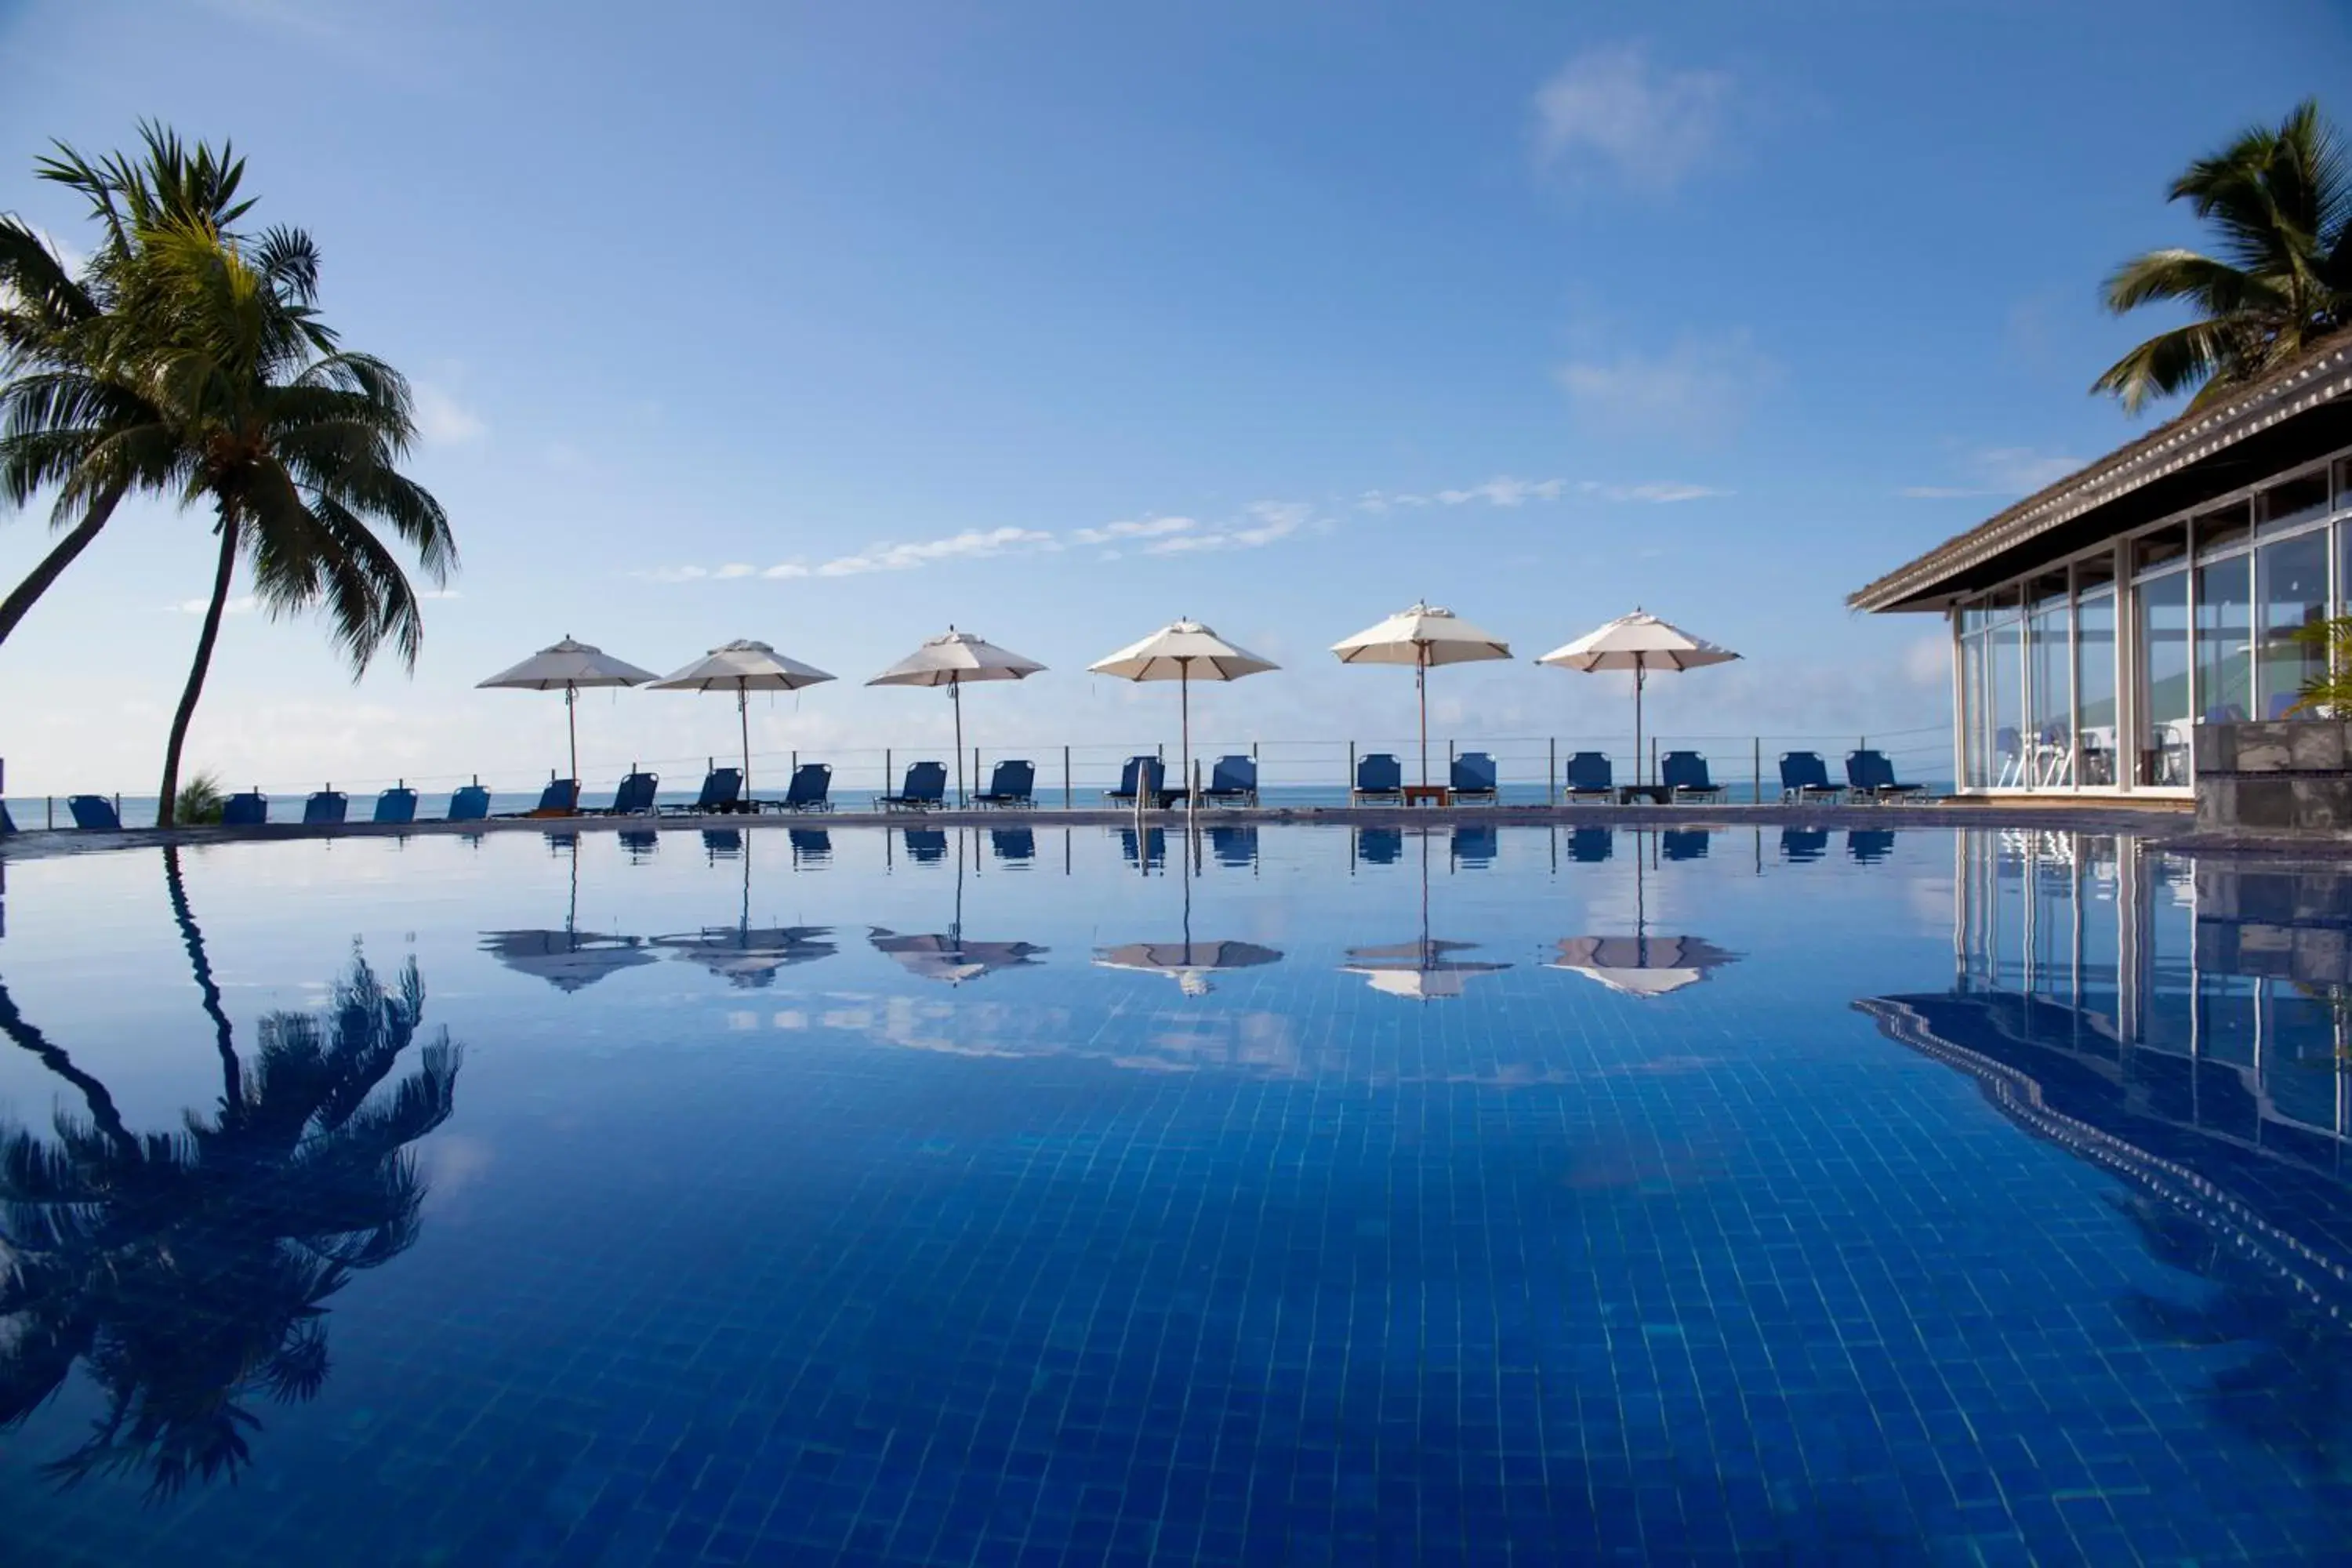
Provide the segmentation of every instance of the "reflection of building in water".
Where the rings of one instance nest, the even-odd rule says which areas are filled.
[[[2344,988],[2352,912],[2352,876],[2189,862],[2114,839],[2039,833],[1960,836],[1955,927],[1957,981],[1948,993],[1865,999],[1858,1004],[1895,1041],[1974,1077],[1988,1100],[2014,1122],[2109,1173],[2123,1185],[2116,1202],[2153,1258],[2213,1286],[2185,1301],[2171,1292],[2127,1291],[2118,1304],[2123,1323],[2141,1341],[2219,1351],[2208,1389],[2216,1418],[2336,1482],[2352,1461],[2352,1161],[2347,1161],[2347,1075],[2338,1068],[2345,1027],[2332,999]]]
[[[2017,1049],[2058,1055],[2109,1079],[2134,1114],[2150,1116],[2319,1170],[2352,1173],[2344,1147],[2352,1125],[2346,1075],[2336,1070],[2342,1026],[2327,989],[2347,980],[2343,959],[2352,923],[2352,879],[2328,874],[2245,869],[2156,854],[2130,840],[2049,833],[1959,836],[1955,937],[1958,982],[1952,1001],[1969,1001]]]

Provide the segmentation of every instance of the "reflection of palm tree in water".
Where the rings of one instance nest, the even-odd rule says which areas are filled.
[[[191,1111],[181,1132],[131,1132],[104,1086],[26,1021],[0,985],[0,1035],[33,1053],[81,1093],[89,1117],[58,1112],[54,1142],[22,1129],[0,1129],[0,1432],[20,1426],[61,1386],[79,1359],[104,1394],[105,1409],[80,1447],[47,1468],[65,1483],[108,1471],[147,1471],[152,1496],[235,1471],[248,1460],[247,1434],[261,1425],[245,1403],[258,1394],[288,1404],[315,1395],[329,1369],[322,1305],[353,1270],[385,1263],[413,1243],[425,1189],[409,1146],[449,1116],[460,1051],[443,1036],[422,1047],[414,1070],[377,1094],[418,1032],[425,992],[413,961],[388,987],[356,953],[322,1012],[266,1015],[249,1073],[239,1060],[172,858],[166,858],[169,886],[224,1058],[225,1100],[209,1119]]]
[[[2212,1375],[2210,1398],[2219,1417],[2264,1447],[2293,1453],[2318,1477],[2343,1479],[2352,1460],[2352,1331],[2330,1304],[2304,1289],[2306,1282],[2272,1269],[2217,1230],[2173,1206],[2137,1194],[2120,1203],[2155,1259],[2218,1286],[2205,1300],[2189,1305],[2137,1290],[2126,1296],[2121,1309],[2126,1321],[2146,1339],[2179,1347],[2249,1344],[2253,1353]]]

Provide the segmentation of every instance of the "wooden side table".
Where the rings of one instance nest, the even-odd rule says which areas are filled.
[[[1402,803],[1408,807],[1423,805],[1446,806],[1452,805],[1450,787],[1444,785],[1418,785],[1407,784],[1402,788]]]

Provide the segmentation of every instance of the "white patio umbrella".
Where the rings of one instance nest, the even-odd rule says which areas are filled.
[[[1420,710],[1420,766],[1422,784],[1429,784],[1425,679],[1427,668],[1438,665],[1510,658],[1508,645],[1461,619],[1448,609],[1430,606],[1423,601],[1334,645],[1331,650],[1343,663],[1405,665],[1414,667]]]
[[[1738,654],[1688,634],[1639,609],[1618,618],[1577,639],[1538,658],[1537,663],[1591,673],[1610,670],[1631,670],[1634,677],[1635,763],[1637,782],[1645,782],[1643,741],[1642,699],[1647,673],[1653,669],[1679,671],[1738,659]]]
[[[1045,669],[1045,666],[987,642],[971,634],[959,631],[951,626],[946,633],[925,641],[915,652],[867,681],[868,686],[895,685],[949,689],[955,711],[956,775],[959,805],[964,804],[963,754],[961,719],[961,685],[973,681],[1021,679]]]
[[[1180,684],[1182,784],[1189,804],[1193,798],[1189,739],[1189,685],[1191,679],[1230,681],[1280,667],[1223,640],[1209,627],[1190,619],[1181,619],[1090,666],[1090,671],[1136,682],[1175,680]]]
[[[742,797],[751,799],[751,773],[748,736],[748,694],[751,690],[790,691],[835,679],[830,674],[779,654],[767,643],[740,638],[713,649],[703,658],[655,683],[652,689],[700,691],[731,690],[737,695],[743,758]]]
[[[635,686],[656,679],[653,673],[605,654],[595,647],[577,642],[568,636],[512,668],[478,683],[478,688],[564,691],[570,742],[571,777],[576,784],[580,779],[576,738],[576,696],[579,689]]]

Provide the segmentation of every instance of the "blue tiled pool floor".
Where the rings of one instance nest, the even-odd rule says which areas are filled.
[[[793,861],[772,834],[751,834],[758,867],[680,834],[642,857],[520,842],[244,847],[190,863],[185,884],[238,1046],[254,1059],[265,1015],[312,1008],[357,942],[381,977],[415,962],[425,1025],[463,1047],[448,1119],[405,1146],[425,1192],[412,1240],[322,1300],[328,1369],[310,1397],[241,1396],[257,1421],[239,1475],[153,1498],[137,1464],[61,1489],[43,1467],[81,1442],[103,1402],[88,1363],[0,1445],[0,1539],[19,1562],[589,1563],[2167,1563],[2337,1561],[2351,1520],[2342,1391],[2311,1392],[2331,1330],[2294,1337],[2257,1311],[2205,1343],[2150,1331],[2150,1303],[2188,1315],[2231,1289],[2226,1269],[2152,1246],[2147,1191],[2003,1110],[1979,1076],[1890,1037],[1855,1001],[1955,989],[1955,839],[1938,833],[1821,860],[1727,833],[1678,862],[1622,832],[1608,860],[1578,859],[1539,830],[1506,830],[1475,862],[1304,829],[1263,835],[1245,862],[1146,869],[1111,834],[1040,835],[1026,858],[966,841],[935,862],[845,831]],[[152,855],[12,867],[0,973],[14,1006],[142,1129],[219,1109],[220,1058]],[[51,1107],[84,1114],[81,1092],[31,1051],[9,1049],[0,1089],[10,1123],[52,1143]],[[832,946],[764,969],[659,938],[733,926]],[[559,965],[517,966],[488,933],[567,927]],[[1093,962],[1129,942],[1160,943],[1164,974]],[[2275,1355],[2304,1356],[2297,1378],[2232,1378]],[[873,931],[944,939],[916,964]],[[1208,938],[1278,953],[1222,969]]]

